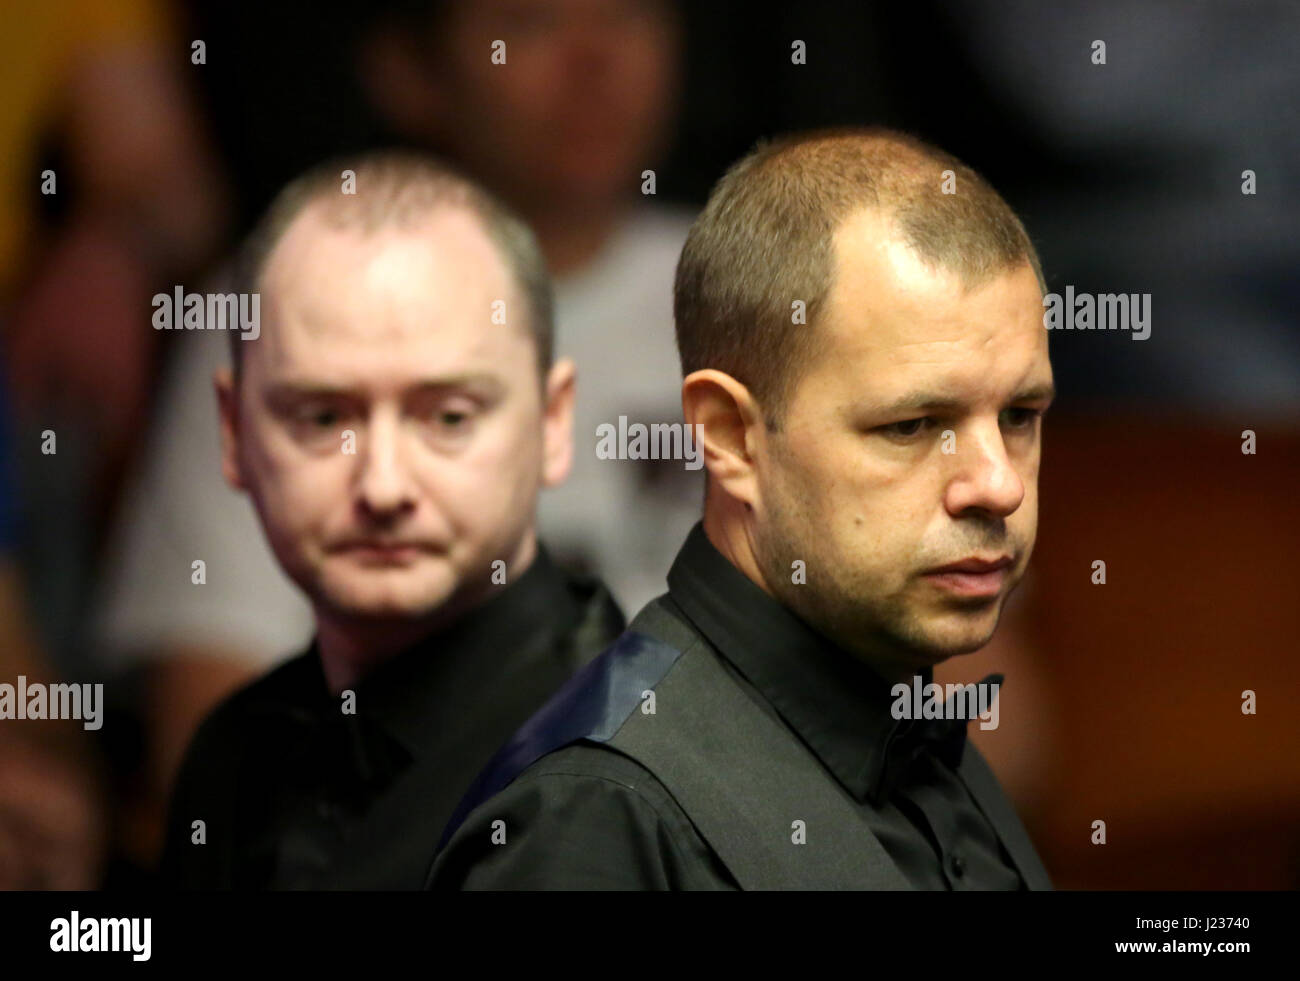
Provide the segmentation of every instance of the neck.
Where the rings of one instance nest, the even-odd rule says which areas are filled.
[[[744,575],[779,602],[780,598],[769,585],[758,561],[756,544],[753,532],[752,515],[744,505],[720,494],[709,493],[706,502],[703,524],[704,531],[712,546]]]
[[[437,631],[439,626],[427,619],[397,621],[338,616],[317,612],[317,645],[327,686],[334,696],[352,687],[376,667]]]
[[[334,696],[352,687],[381,664],[429,637],[446,630],[505,586],[489,585],[486,589],[462,590],[429,614],[410,618],[369,617],[341,612],[316,603],[317,647],[328,689]],[[530,529],[506,565],[506,584],[514,583],[532,566],[537,554],[536,534]],[[490,574],[485,571],[478,579],[490,583]]]

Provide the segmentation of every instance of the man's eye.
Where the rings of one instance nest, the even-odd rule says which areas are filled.
[[[438,436],[459,438],[472,432],[475,420],[475,411],[463,406],[459,408],[445,408],[431,409],[425,417],[429,431]]]
[[[881,427],[882,431],[889,435],[893,435],[905,438],[918,435],[926,424],[931,421],[928,416],[915,419],[907,420]]]
[[[310,428],[324,429],[336,426],[343,419],[343,414],[337,407],[321,406],[306,406],[294,414],[295,421]]]
[[[1033,426],[1036,420],[1041,414],[1040,410],[1023,408],[1014,408],[1005,411],[1011,417],[1007,423],[1014,428],[1029,428]]]

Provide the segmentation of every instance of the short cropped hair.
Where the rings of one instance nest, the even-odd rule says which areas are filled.
[[[984,179],[954,157],[909,135],[881,128],[819,130],[760,143],[722,176],[688,234],[676,271],[674,301],[676,336],[683,375],[707,368],[722,371],[746,385],[762,407],[769,429],[778,430],[796,383],[817,342],[816,324],[830,294],[835,274],[834,234],[843,221],[863,207],[876,208],[894,220],[903,241],[928,263],[959,275],[968,289],[1028,261],[1046,293],[1038,255],[1018,216]],[[792,324],[793,301],[803,300],[806,324]],[[956,193],[942,192],[946,169],[953,172]]]
[[[554,338],[553,291],[544,256],[530,227],[499,199],[448,164],[426,155],[402,150],[387,150],[326,161],[295,179],[278,194],[246,240],[237,257],[234,274],[239,293],[258,293],[269,257],[294,221],[311,205],[323,204],[322,216],[333,228],[355,228],[367,234],[392,226],[409,227],[443,208],[464,209],[476,217],[513,280],[526,309],[528,326],[534,340],[539,371],[544,379],[552,363]],[[232,363],[238,379],[243,341],[238,331],[230,334]],[[356,193],[342,194],[343,171],[353,171]]]

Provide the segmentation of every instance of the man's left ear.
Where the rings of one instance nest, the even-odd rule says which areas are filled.
[[[571,359],[563,358],[554,363],[547,375],[545,390],[545,404],[543,424],[544,450],[542,478],[543,486],[552,487],[559,485],[567,478],[572,465],[574,445],[573,434],[573,414],[576,386],[576,366]]]
[[[237,490],[246,490],[240,463],[238,412],[238,392],[230,368],[220,368],[214,375],[214,389],[218,404],[220,431],[222,472],[229,486]]]

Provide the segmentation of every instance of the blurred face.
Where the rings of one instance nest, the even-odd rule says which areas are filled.
[[[639,183],[642,170],[651,166],[676,98],[677,27],[667,0],[474,0],[454,3],[431,59],[437,86],[442,90],[440,131],[468,170],[518,201],[625,198]],[[492,64],[492,43],[499,39],[506,43],[506,64]]]
[[[891,233],[886,218],[867,210],[844,222],[836,236],[837,273],[825,317],[816,327],[825,342],[793,394],[782,430],[770,436],[760,467],[754,548],[766,582],[785,604],[845,649],[861,653],[901,677],[955,654],[974,652],[990,640],[1008,595],[1022,577],[1035,540],[1042,415],[1050,402],[1051,372],[1037,280],[1028,263],[969,291],[950,273],[929,268]],[[931,570],[968,558],[1011,561],[997,572],[936,575]],[[791,584],[791,561],[806,561],[807,584]]]
[[[571,388],[553,387],[545,400],[533,343],[509,275],[473,215],[443,208],[412,228],[387,228],[371,233],[330,227],[309,207],[279,242],[265,270],[262,308],[266,329],[245,350],[239,391],[219,381],[225,436],[224,462],[228,479],[251,494],[276,557],[324,616],[411,619],[472,605],[489,589],[494,560],[504,560],[510,570],[531,556],[535,500],[540,485],[561,480],[568,463]],[[508,325],[491,323],[492,303],[505,299]]]

